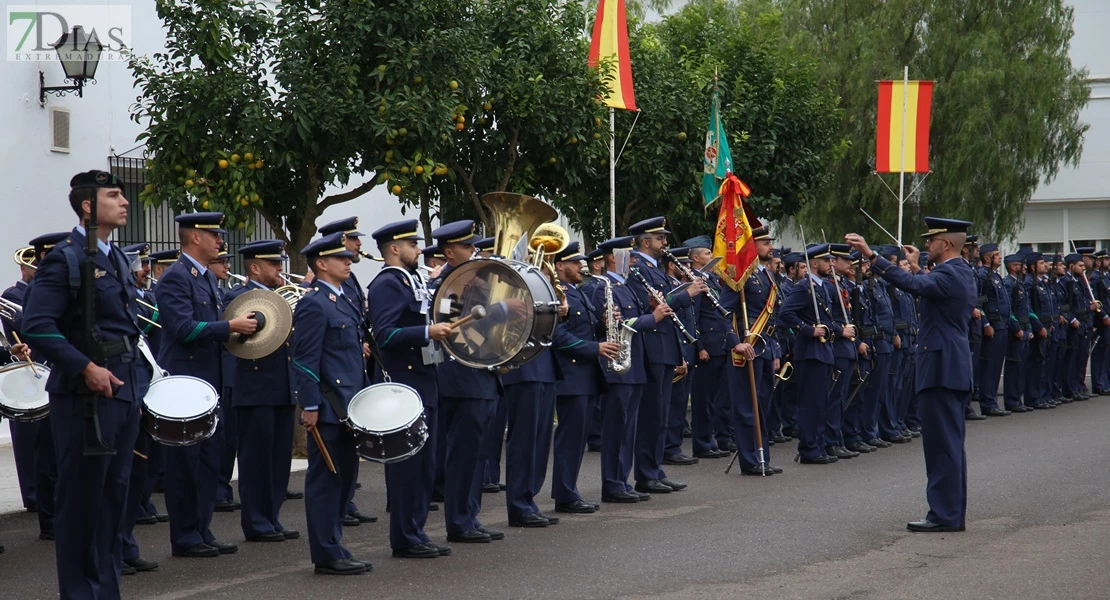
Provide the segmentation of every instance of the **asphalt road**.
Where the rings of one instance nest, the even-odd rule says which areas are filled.
[[[765,479],[723,474],[726,460],[702,460],[700,465],[668,468],[669,477],[690,483],[690,489],[634,505],[605,504],[594,516],[561,515],[562,523],[545,529],[507,528],[503,495],[484,495],[483,522],[506,531],[506,540],[483,545],[453,544],[453,556],[428,560],[400,560],[389,557],[381,467],[364,461],[358,502],[363,511],[381,516],[380,523],[345,529],[344,542],[358,558],[373,561],[374,572],[354,577],[313,576],[306,538],[279,544],[241,543],[239,554],[212,559],[170,558],[167,524],[136,528],[144,557],[161,562],[159,571],[124,578],[125,597],[164,600],[323,597],[333,600],[352,598],[754,598],[843,599],[916,598],[1108,598],[1110,579],[1104,557],[1110,554],[1110,498],[1107,493],[1110,397],[1058,408],[968,424],[969,498],[968,532],[956,534],[908,534],[903,525],[925,515],[923,458],[919,441],[829,466],[793,464],[794,448],[772,448],[772,462],[787,472]],[[56,598],[52,542],[39,542],[33,514],[0,517],[0,540],[8,549],[0,558],[0,598]],[[587,454],[580,488],[588,499],[599,499],[598,454]],[[237,515],[217,513],[213,529],[222,541],[242,541]],[[286,503],[282,522],[305,533],[303,500]],[[426,530],[443,543],[442,512],[433,512]],[[301,489],[304,473],[296,473],[291,487]],[[554,507],[545,494],[540,508]]]

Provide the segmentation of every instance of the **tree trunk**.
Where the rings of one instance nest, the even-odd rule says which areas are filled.
[[[431,235],[431,228],[430,205],[429,194],[427,186],[423,186],[420,191],[420,214],[419,219],[424,233],[424,237],[426,241],[426,245],[430,245],[434,242]]]

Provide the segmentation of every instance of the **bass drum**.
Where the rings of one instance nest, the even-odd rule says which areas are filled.
[[[49,396],[46,390],[46,383],[50,373],[50,369],[38,363],[33,363],[33,372],[26,362],[14,362],[0,367],[0,415],[16,422],[30,422],[39,420],[49,415]]]
[[[354,396],[348,406],[347,424],[354,434],[356,441],[356,451],[361,457],[371,461],[388,464],[404,460],[416,454],[424,445],[428,437],[428,433],[422,401],[418,393],[412,388],[402,384],[387,382],[373,385],[363,389]]]
[[[452,270],[437,289],[433,302],[432,322],[449,324],[462,318],[474,316],[469,322],[459,325],[440,346],[457,361],[472,368],[507,369],[518,367],[534,358],[550,346],[558,320],[559,301],[549,279],[539,268],[522,262],[493,258],[477,258],[469,261]],[[475,317],[482,309],[486,311],[481,319]]]

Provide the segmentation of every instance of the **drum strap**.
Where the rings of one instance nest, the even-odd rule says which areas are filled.
[[[335,391],[325,384],[321,383],[321,390],[335,414],[336,414],[340,422],[346,422],[348,418],[347,404],[340,399]]]
[[[146,342],[145,337],[140,337],[137,347],[145,360],[150,366],[154,375],[153,381],[169,375],[169,373],[160,367],[157,363],[149,347]]]

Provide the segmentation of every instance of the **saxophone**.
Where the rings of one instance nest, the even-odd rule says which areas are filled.
[[[619,351],[617,359],[609,359],[607,365],[609,370],[617,374],[627,373],[631,368],[631,340],[636,331],[623,320],[618,320],[614,317],[616,308],[612,292],[611,283],[606,276],[599,277],[591,275],[603,281],[605,285],[605,306],[606,342],[619,344]]]

